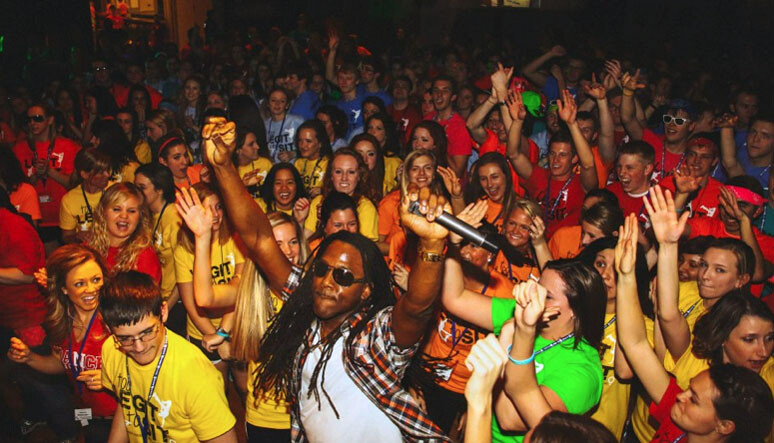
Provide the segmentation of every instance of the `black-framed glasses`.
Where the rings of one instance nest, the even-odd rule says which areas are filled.
[[[33,121],[37,123],[41,123],[45,121],[45,116],[43,115],[33,115],[31,116],[27,116],[27,122]]]
[[[311,270],[314,276],[317,277],[322,278],[328,275],[330,269],[332,269],[333,280],[339,285],[343,287],[348,287],[355,283],[366,283],[366,278],[356,279],[352,272],[344,268],[333,267],[319,260],[313,263]]]
[[[114,335],[117,342],[120,346],[128,348],[134,345],[135,341],[148,342],[154,340],[157,336],[161,326],[159,322],[150,329],[142,332],[136,336],[122,336]]]
[[[668,114],[666,114],[662,116],[662,121],[666,124],[673,123],[678,126],[682,126],[683,125],[689,121],[690,120],[686,118],[674,117]]]

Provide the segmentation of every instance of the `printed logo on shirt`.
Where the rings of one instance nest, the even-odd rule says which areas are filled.
[[[80,353],[74,350],[72,354],[74,353],[76,365],[83,370],[95,370],[101,368],[101,355],[95,355],[84,353]],[[61,354],[62,365],[69,370],[73,368],[71,361],[71,354],[65,349]]]
[[[93,221],[93,217],[91,213],[86,206],[81,206],[81,214],[76,214],[75,216],[77,224],[80,226],[82,230],[88,230],[88,226],[90,226]],[[85,225],[87,228],[83,229]]]
[[[140,395],[131,393],[125,376],[121,374],[118,378],[118,391],[126,426],[136,428],[136,433],[141,433],[140,426],[147,415],[148,419],[148,441],[167,442],[171,442],[168,430],[164,429],[166,418],[169,416],[172,405],[172,400],[163,400],[159,397],[157,392],[154,392],[152,399],[149,403]]]
[[[351,123],[355,123],[359,120],[361,112],[361,109],[354,109],[351,111],[352,113]]]
[[[62,167],[62,163],[64,158],[64,152],[52,152],[50,160],[51,164],[54,168],[59,169]]]

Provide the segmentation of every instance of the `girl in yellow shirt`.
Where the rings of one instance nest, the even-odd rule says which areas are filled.
[[[137,160],[134,152],[134,148],[130,143],[119,124],[113,120],[99,120],[93,126],[93,134],[91,142],[99,151],[104,153],[110,157],[111,182],[115,183],[122,182],[134,183],[134,172],[140,164]]]
[[[293,215],[294,206],[298,206],[300,209],[309,207],[310,202],[300,174],[290,163],[280,163],[273,166],[269,171],[261,187],[261,198],[255,199],[263,211],[267,213],[277,211],[290,215]]]
[[[137,160],[142,164],[149,164],[152,160],[152,155],[150,145],[140,135],[139,124],[136,112],[130,108],[125,108],[116,113],[116,121],[122,129],[133,148]]]
[[[272,166],[265,140],[260,140],[254,132],[237,129],[236,149],[234,156],[235,165],[237,166],[239,175],[245,185],[254,198],[259,197],[259,189]]]
[[[331,147],[326,134],[324,126],[318,120],[308,120],[299,127],[296,133],[295,143],[298,153],[294,165],[301,174],[306,188],[311,197],[319,196],[328,165],[328,163],[331,153]]]

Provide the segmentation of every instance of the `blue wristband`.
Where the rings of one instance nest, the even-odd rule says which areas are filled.
[[[218,328],[216,331],[216,335],[223,337],[226,341],[229,341],[230,339],[230,334],[221,328]]]
[[[523,360],[518,360],[512,357],[510,354],[512,348],[512,344],[507,347],[507,354],[508,358],[513,364],[520,365],[526,365],[532,363],[534,360],[536,355],[534,351],[533,352],[531,356],[527,359]]]

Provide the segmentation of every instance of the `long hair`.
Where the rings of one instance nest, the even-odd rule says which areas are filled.
[[[123,167],[133,161],[138,162],[134,152],[134,147],[130,142],[121,128],[115,120],[100,120],[94,123],[93,132],[99,140],[98,150],[106,154],[110,159],[111,173],[116,174],[120,172]]]
[[[140,216],[137,227],[121,247],[117,255],[115,267],[109,270],[111,274],[121,271],[127,271],[133,269],[140,253],[146,248],[152,245],[152,217],[148,208],[143,204],[144,200],[143,194],[133,183],[121,182],[110,186],[103,195],[93,214],[94,218],[89,241],[89,245],[106,259],[110,245],[110,240],[108,234],[105,213],[113,207],[131,198],[137,199]]]
[[[94,148],[84,148],[77,153],[74,160],[74,174],[72,174],[70,181],[74,184],[83,184],[83,177],[81,176],[81,172],[85,172],[89,175],[104,171],[110,171],[110,159],[108,155]]]
[[[119,110],[116,115],[121,114],[126,114],[131,116],[132,122],[131,132],[129,136],[128,136],[131,147],[136,147],[140,140],[140,125],[139,118],[135,110],[129,107],[126,107]],[[145,114],[147,119],[151,111],[150,111]]]
[[[334,141],[337,139],[341,139],[345,138],[348,128],[348,123],[346,114],[335,106],[333,105],[323,105],[317,110],[317,114],[325,114],[330,120],[333,128],[334,136]]]
[[[255,361],[258,357],[259,345],[271,321],[277,312],[273,305],[267,281],[257,268],[252,260],[246,260],[237,290],[235,306],[235,322],[231,334],[231,348],[232,356],[239,361]],[[272,228],[285,224],[290,224],[294,229],[300,246],[299,265],[303,267],[309,255],[308,245],[303,235],[303,230],[297,222],[289,215],[278,212],[272,212],[267,215]]]
[[[164,109],[156,109],[146,116],[146,123],[150,122],[158,126],[163,132],[162,137],[155,141],[149,140],[152,151],[153,159],[156,159],[159,155],[159,147],[163,142],[164,136],[171,135],[176,137],[183,138],[184,134],[182,130],[178,128],[174,115],[171,111]]]
[[[256,143],[258,144],[258,155],[267,158],[271,158],[271,155],[268,149],[268,146],[265,140],[265,136],[263,136],[263,142],[261,142],[261,138],[251,130],[245,127],[236,127],[236,148],[233,154],[232,159],[233,163],[238,167],[238,152],[241,150],[245,143],[247,136],[252,133],[256,139]]]
[[[267,211],[271,211],[276,210],[274,192],[274,183],[277,173],[282,170],[287,170],[292,174],[296,189],[295,195],[293,199],[293,205],[299,198],[307,198],[308,194],[304,185],[302,177],[296,168],[290,163],[283,162],[281,163],[274,164],[267,174],[266,177],[261,185],[260,191],[261,197],[264,201],[266,203]]]
[[[294,363],[297,352],[310,353],[308,340],[316,316],[313,309],[314,297],[314,276],[309,272],[305,272],[298,287],[288,300],[269,328],[261,343],[258,358],[260,367],[254,386],[256,392],[273,389],[276,395],[291,399],[297,394],[291,388],[294,377]],[[352,322],[349,334],[344,345],[344,351],[352,364],[363,365],[354,358],[353,343],[365,328],[370,320],[381,310],[395,304],[395,297],[392,289],[391,274],[381,253],[373,242],[362,235],[341,231],[328,237],[321,243],[317,257],[322,257],[333,242],[345,242],[360,252],[367,282],[371,289],[370,296],[361,302],[360,306],[345,322]],[[334,344],[342,337],[343,328],[339,327],[328,336],[322,338],[322,356],[315,366],[310,382],[310,391],[306,395],[313,395],[319,403],[320,395],[317,388],[318,384],[323,386],[323,393],[334,408],[330,398],[325,390],[325,370],[332,353]],[[321,373],[322,377],[320,384],[317,380]]]
[[[574,340],[574,348],[578,346],[585,339],[593,348],[598,349],[603,336],[603,326],[607,300],[604,284],[601,276],[589,265],[576,259],[560,259],[547,262],[544,271],[550,269],[559,273],[564,284],[566,298],[575,316],[573,330],[575,335]]]
[[[411,132],[408,143],[411,147],[413,144],[413,138],[417,130],[421,128],[427,130],[430,135],[433,139],[435,148],[433,151],[436,155],[439,166],[448,167],[448,158],[447,149],[448,141],[443,127],[437,122],[430,120],[423,120],[415,125]],[[406,149],[410,151],[413,149]]]
[[[385,171],[385,164],[383,151],[375,137],[367,133],[362,133],[353,137],[348,148],[356,152],[355,146],[362,142],[370,143],[375,151],[376,159],[376,163],[373,169],[369,170],[368,187],[369,191],[374,197],[376,202],[381,201]]]
[[[747,291],[737,289],[731,291],[717,301],[710,310],[696,321],[693,332],[692,352],[697,358],[709,360],[710,365],[718,365],[723,363],[723,345],[744,316],[754,316],[774,324],[774,316],[765,303],[754,297]]]
[[[16,191],[21,184],[28,182],[28,181],[21,164],[9,145],[5,144],[0,144],[0,179],[8,192],[9,193]]]
[[[194,252],[195,237],[193,233],[187,225],[183,223],[178,232],[178,244],[190,253]],[[216,196],[222,203],[223,200],[218,191],[208,184],[203,182],[198,182],[190,188],[197,193],[203,205],[205,199],[211,196]],[[224,208],[223,214],[223,218],[219,224],[217,240],[220,245],[226,244],[231,236],[231,231],[227,213]],[[213,242],[217,239],[213,236],[212,240]]]
[[[369,188],[368,184],[369,176],[369,171],[363,160],[361,155],[349,148],[341,148],[332,155],[326,169],[322,185],[322,195],[325,197],[331,192],[335,190],[333,186],[332,175],[333,168],[336,158],[343,156],[349,156],[355,159],[357,163],[357,167],[359,174],[359,180],[355,187],[352,196],[355,202],[359,202],[360,197],[364,196],[373,202],[377,206],[379,201],[373,194],[373,190]]]
[[[396,126],[392,118],[386,113],[380,112],[369,117],[365,124],[366,134],[367,132],[368,125],[372,120],[377,120],[381,122],[384,128],[385,134],[385,143],[382,149],[379,149],[386,155],[392,156],[405,157],[405,152],[401,146]]]
[[[424,156],[430,157],[433,167],[433,178],[429,188],[438,194],[445,192],[445,187],[437,172],[437,167],[439,166],[437,154],[434,151],[422,149],[418,149],[411,152],[406,156],[400,177],[399,178],[399,184],[402,196],[406,195],[409,183],[410,185],[409,173],[417,158]]]
[[[718,393],[712,401],[716,415],[719,419],[732,421],[736,427],[727,442],[734,443],[756,442],[761,441],[770,433],[774,416],[774,399],[767,383],[757,374],[749,369],[729,364],[719,364],[708,369],[710,378]]]
[[[612,433],[600,423],[586,416],[553,410],[544,416],[534,429],[530,441],[534,443],[578,443],[585,442],[608,443],[615,443],[618,441]]]
[[[480,183],[480,172],[481,167],[491,164],[497,165],[501,170],[505,180],[505,192],[502,203],[502,209],[498,217],[499,218],[510,214],[517,196],[515,190],[511,173],[508,162],[504,156],[496,152],[490,152],[481,156],[473,165],[471,169],[471,178],[465,189],[465,199],[467,203],[471,203],[487,195],[486,194]]]
[[[104,280],[108,274],[102,259],[98,253],[89,247],[81,244],[69,244],[57,248],[49,257],[46,264],[47,277],[46,296],[47,313],[42,325],[52,343],[59,344],[68,338],[73,325],[74,308],[68,296],[64,291],[68,273],[75,268],[88,262],[93,261],[98,264],[102,271]]]

